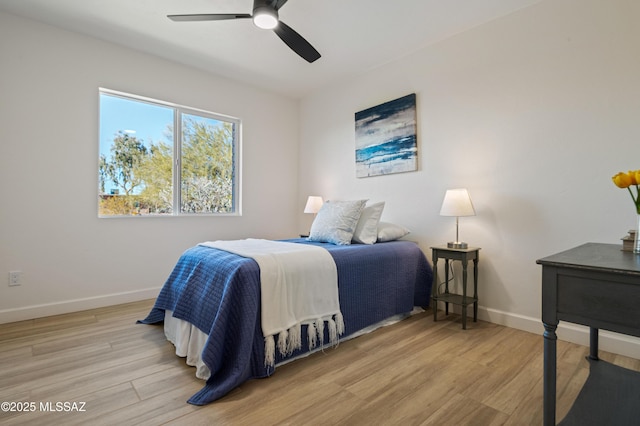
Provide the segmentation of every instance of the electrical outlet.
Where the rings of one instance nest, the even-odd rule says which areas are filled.
[[[20,286],[21,284],[21,271],[10,271],[9,274],[9,286]]]

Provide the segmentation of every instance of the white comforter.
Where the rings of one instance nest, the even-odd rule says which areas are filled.
[[[261,291],[261,321],[263,334],[265,338],[265,365],[274,365],[275,355],[275,336],[278,335],[278,348],[283,355],[290,353],[301,347],[300,329],[302,324],[308,325],[308,336],[310,348],[315,346],[317,338],[321,343],[324,338],[324,323],[327,323],[332,344],[337,342],[337,336],[345,331],[339,304],[336,265],[328,251],[320,247],[301,244],[259,239],[205,242],[200,245],[223,250],[245,257],[254,259],[260,267]]]

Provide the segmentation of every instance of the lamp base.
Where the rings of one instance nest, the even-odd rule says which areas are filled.
[[[447,245],[448,248],[461,249],[466,249],[468,248],[468,244],[465,242],[448,242]]]

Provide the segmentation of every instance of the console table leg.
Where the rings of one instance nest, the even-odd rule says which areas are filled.
[[[557,328],[557,324],[551,324],[543,323],[545,328],[544,337],[543,394],[543,422],[544,426],[555,426],[556,408],[556,376],[557,336],[555,332]]]
[[[598,338],[599,330],[596,328],[591,327],[590,330],[590,353],[588,358],[592,360],[599,360],[598,353]]]

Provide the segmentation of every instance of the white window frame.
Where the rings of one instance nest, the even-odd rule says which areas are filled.
[[[173,159],[172,182],[173,204],[172,213],[166,214],[141,215],[135,217],[164,217],[187,216],[242,216],[241,180],[242,174],[241,166],[242,146],[242,121],[238,118],[169,102],[99,87],[99,99],[102,94],[110,96],[119,97],[126,100],[141,102],[173,109]],[[234,125],[233,144],[233,155],[232,201],[233,205],[232,212],[214,213],[216,212],[198,213],[182,212],[181,168],[182,154],[182,114],[195,115],[220,121],[230,122]],[[98,215],[102,218],[131,217],[130,215],[112,215],[104,216]]]

